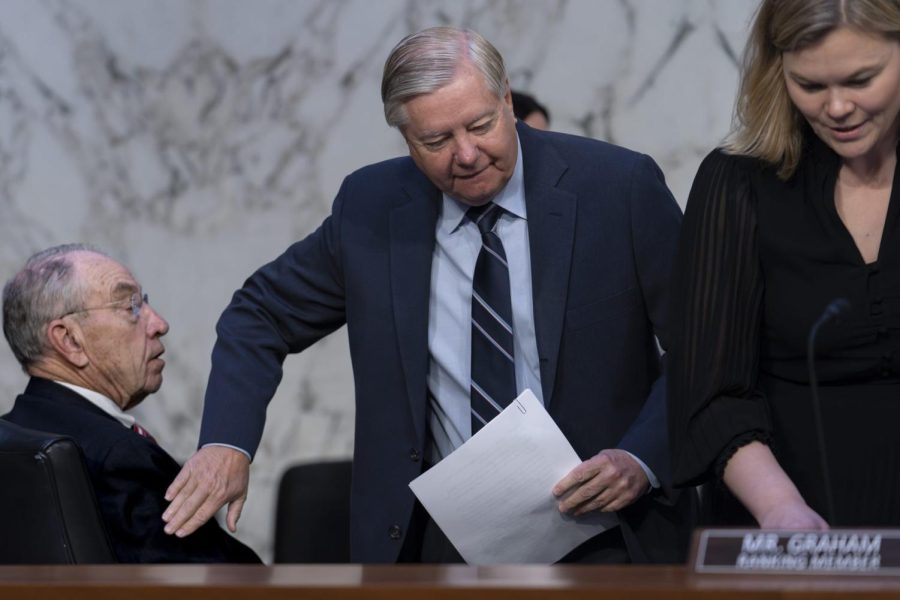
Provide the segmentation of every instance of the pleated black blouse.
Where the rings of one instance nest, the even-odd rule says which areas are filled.
[[[900,250],[898,176],[896,171],[877,262],[866,264],[836,211],[834,193],[840,158],[813,135],[809,136],[799,169],[789,181],[781,181],[771,167],[755,159],[713,151],[701,164],[689,197],[673,276],[672,335],[667,360],[669,415],[675,481],[681,484],[697,484],[720,476],[726,462],[739,447],[754,440],[766,442],[811,507],[835,525],[900,525]],[[821,328],[816,342],[816,364],[835,514],[827,514],[806,359],[807,335],[824,308],[837,297],[850,300],[850,314]],[[712,491],[711,522],[724,524],[749,520],[719,483]]]

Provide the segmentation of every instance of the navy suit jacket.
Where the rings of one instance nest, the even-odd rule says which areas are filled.
[[[261,562],[250,548],[228,535],[213,519],[192,535],[181,539],[165,534],[161,515],[168,504],[164,499],[165,490],[181,469],[177,462],[157,444],[135,433],[72,390],[46,379],[32,378],[23,394],[18,396],[12,411],[1,418],[24,427],[72,437],[81,447],[105,524],[119,562],[126,563],[247,562]]]
[[[330,215],[316,231],[252,275],[235,295],[218,323],[200,441],[228,443],[255,452],[262,434],[266,406],[280,381],[284,356],[302,349],[347,323],[356,392],[356,424],[351,513],[351,555],[356,562],[395,562],[415,503],[407,484],[421,472],[426,439],[426,391],[428,315],[432,258],[441,193],[407,156],[365,167],[345,178]],[[533,287],[534,314],[543,393],[547,410],[584,460],[605,448],[619,447],[641,457],[667,487],[670,468],[661,362],[654,333],[665,347],[666,287],[682,215],[651,158],[595,140],[535,130],[517,125],[522,150]],[[626,545],[635,562],[673,562],[682,560],[688,537],[687,499],[666,488],[649,494],[620,513]]]

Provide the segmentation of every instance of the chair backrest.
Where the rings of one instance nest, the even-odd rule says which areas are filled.
[[[283,474],[279,487],[275,526],[274,563],[346,563],[350,561],[350,511],[351,461],[340,461],[311,463],[291,467]]]
[[[41,564],[112,563],[116,561],[99,509],[80,448],[69,437],[27,429],[0,419],[0,528],[0,564]]]

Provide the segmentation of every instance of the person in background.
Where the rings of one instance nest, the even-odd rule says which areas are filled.
[[[533,128],[544,130],[549,129],[550,121],[550,115],[548,110],[544,105],[540,103],[532,96],[526,93],[512,90],[511,94],[514,114],[516,118]]]
[[[682,485],[721,480],[706,493],[710,521],[720,524],[758,523],[762,528],[823,530],[831,526],[900,526],[900,401],[900,185],[897,180],[898,118],[900,111],[900,2],[893,0],[764,0],[758,9],[744,56],[734,132],[702,162],[690,194],[673,277],[672,337],[668,360],[670,429],[676,482]],[[813,325],[827,311],[845,313],[821,326],[815,348],[825,445],[819,444],[807,360],[807,340]]]
[[[82,244],[69,244],[50,248],[34,254],[3,288],[3,331],[15,356],[31,379],[23,393],[16,398],[12,411],[1,418],[27,428],[71,436],[81,447],[103,518],[119,563],[196,562],[260,562],[256,553],[224,532],[214,520],[202,526],[193,537],[182,539],[166,535],[158,516],[166,506],[164,491],[181,467],[127,411],[161,388],[164,346],[161,339],[169,329],[168,323],[147,303],[147,296],[129,270],[103,253]]]
[[[594,511],[616,512],[620,524],[585,542],[564,560],[602,562],[677,562],[683,559],[688,533],[689,495],[670,492],[663,377],[656,335],[666,344],[665,310],[670,262],[682,215],[651,158],[595,140],[536,130],[516,122],[503,59],[489,42],[473,31],[440,26],[412,34],[396,45],[385,64],[382,92],[386,121],[401,132],[410,154],[363,168],[345,179],[330,215],[319,229],[249,277],[219,320],[198,450],[169,489],[170,507],[163,516],[169,532],[183,537],[228,502],[228,523],[233,529],[247,493],[249,465],[263,432],[266,407],[281,379],[283,359],[347,324],[356,392],[356,422],[351,509],[351,554],[353,562],[453,562],[461,558],[410,492],[408,482],[452,452],[525,389],[533,390],[584,461],[546,493],[549,500],[574,517]]]

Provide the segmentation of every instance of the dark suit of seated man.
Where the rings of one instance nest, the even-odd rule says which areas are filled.
[[[147,302],[147,296],[128,269],[103,254],[80,244],[53,247],[32,256],[21,270],[8,281],[3,290],[3,330],[15,356],[31,378],[24,393],[18,396],[12,411],[1,418],[26,427],[74,437],[83,450],[100,508],[118,560],[123,563],[178,562],[261,562],[255,552],[229,535],[212,519],[195,535],[183,539],[164,534],[160,515],[166,507],[164,492],[181,467],[126,411],[160,388],[164,366],[162,337],[170,326]]]

